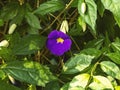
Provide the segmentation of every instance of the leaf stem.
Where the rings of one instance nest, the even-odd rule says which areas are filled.
[[[78,50],[80,51],[80,49],[78,45],[74,39],[73,39],[71,35],[70,37]]]
[[[41,34],[48,30],[49,28],[50,30],[50,28],[56,21],[64,12],[68,9],[74,0],[72,0],[67,4],[66,5],[66,6],[63,11],[62,10],[59,14],[50,25],[46,28],[45,27],[45,31],[44,29],[40,34]]]

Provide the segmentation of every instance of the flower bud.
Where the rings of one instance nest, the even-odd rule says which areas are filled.
[[[86,30],[86,23],[84,21],[82,25],[83,32],[87,31]]]
[[[60,30],[61,31],[64,33],[68,32],[69,29],[67,20],[64,20],[61,25]]]
[[[2,40],[0,43],[0,47],[8,47],[9,43],[7,40]]]
[[[81,5],[81,12],[84,14],[86,10],[86,3],[84,1]]]
[[[86,23],[84,19],[85,18],[79,17],[78,20],[79,24],[82,28],[83,32],[87,31],[86,30]]]
[[[17,26],[16,24],[12,24],[9,29],[8,32],[8,34],[12,34],[15,30]]]
[[[11,83],[15,85],[15,79],[9,75],[8,76],[8,77],[11,82]]]

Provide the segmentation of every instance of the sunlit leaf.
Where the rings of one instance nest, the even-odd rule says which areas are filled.
[[[55,79],[55,78],[50,71],[48,67],[38,64],[40,63],[29,61],[24,61],[26,62],[22,61],[15,61],[13,62],[7,63],[5,64],[1,67],[4,72],[5,70],[6,74],[7,74],[18,80],[32,84],[41,86],[45,86],[46,83],[50,82],[50,81]]]
[[[106,77],[102,76],[93,76],[93,82],[88,86],[93,90],[99,90],[108,89],[113,90],[113,87],[111,83]]]
[[[61,0],[50,0],[52,1],[48,1],[42,4],[38,7],[39,8],[35,10],[34,13],[38,14],[43,15],[53,12],[63,9],[65,6]]]
[[[115,19],[119,26],[120,26],[120,16],[119,11],[120,13],[120,6],[119,8],[120,2],[120,0],[101,0],[102,4],[104,5],[105,9],[110,10],[113,14]]]
[[[119,75],[120,71],[120,70],[116,64],[110,61],[102,61],[100,64],[103,71],[110,76],[111,76],[120,80],[120,73]]]
[[[85,0],[86,5],[87,4],[86,8],[87,7],[86,13],[84,14],[82,14],[81,10],[81,6],[84,0],[79,0],[78,5],[78,10],[79,14],[83,17],[86,23],[92,28],[91,32],[96,35],[96,26],[97,12],[97,7],[94,1],[92,0]]]
[[[91,62],[94,57],[94,56],[87,55],[81,54],[77,54],[79,55],[76,55],[68,60],[64,65],[63,68],[63,73],[68,74],[73,74],[81,71],[88,67],[91,63]]]
[[[115,90],[120,90],[120,86],[115,86]]]
[[[120,42],[113,42],[111,45],[111,46],[115,52],[120,52]]]
[[[73,89],[78,87],[85,88],[88,83],[88,81],[89,81],[90,75],[85,73],[85,74],[81,74],[76,76],[72,79],[72,81],[70,82],[69,89],[68,90],[76,90],[76,89]],[[78,89],[77,90],[78,90]]]

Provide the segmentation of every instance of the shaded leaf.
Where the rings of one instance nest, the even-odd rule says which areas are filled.
[[[103,43],[104,39],[102,38],[98,39],[95,39],[88,42],[85,46],[85,48],[91,48],[100,49]]]
[[[48,1],[42,4],[38,7],[39,8],[35,10],[34,13],[38,14],[43,15],[53,12],[63,9],[65,6],[61,0],[50,0],[52,1]]]
[[[39,29],[41,28],[40,23],[38,17],[33,14],[29,12],[27,12],[25,16],[26,19],[29,25],[32,27]]]
[[[40,63],[29,61],[30,62],[26,61],[16,61],[8,63],[5,64],[1,67],[3,71],[4,71],[9,75],[18,80],[26,82],[32,84],[41,86],[45,86],[45,84],[52,80],[56,79],[55,78],[49,70],[49,68],[45,66],[38,64]]]
[[[37,35],[28,35],[20,39],[18,43],[14,43],[16,44],[12,47],[14,48],[12,49],[14,54],[17,55],[25,55],[34,53],[38,50],[42,49],[43,45],[44,46],[46,39],[45,37]]]
[[[106,54],[112,61],[118,64],[120,64],[120,53],[110,53]]]
[[[5,78],[5,74],[1,69],[0,72],[0,78],[3,78],[1,79]]]
[[[83,54],[93,56],[97,58],[98,57],[103,53],[99,50],[94,48],[86,48],[88,49],[84,49],[79,53]]]
[[[95,56],[86,55],[82,54],[78,54],[68,60],[64,65],[63,68],[63,73],[68,74],[72,74],[77,73],[83,70],[88,67],[91,63],[91,62],[94,57]]]
[[[4,23],[2,19],[0,19],[0,26],[3,26]]]
[[[60,86],[58,81],[52,81],[47,84],[46,85],[44,89],[45,90],[60,90]]]
[[[111,83],[106,77],[102,76],[93,76],[93,82],[88,86],[93,90],[99,90],[108,89],[113,90],[113,87]]]
[[[102,18],[105,10],[105,9],[101,1],[102,0],[98,0],[96,1],[97,5],[98,11],[101,16]]]
[[[16,16],[19,11],[18,9],[20,6],[18,5],[20,4],[16,2],[12,2],[7,4],[3,7],[2,12],[0,15],[0,18],[4,19],[3,20],[3,21],[7,21],[12,19]]]
[[[69,83],[67,83],[63,85],[60,90],[68,90],[69,86]]]
[[[0,89],[3,90],[9,90],[7,89],[12,90],[21,90],[21,89],[10,84],[2,80],[0,80]]]
[[[11,49],[2,47],[0,51],[0,57],[6,61],[8,61],[13,60],[11,61],[15,60],[15,58],[13,54],[12,53]]]
[[[120,71],[120,70],[117,65],[112,62],[108,61],[102,61],[100,64],[103,71],[110,76],[111,76],[120,80],[120,73],[119,75]]]

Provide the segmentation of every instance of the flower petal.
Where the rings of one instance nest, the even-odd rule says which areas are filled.
[[[51,32],[48,36],[48,38],[46,44],[47,48],[51,51],[52,54],[59,56],[63,55],[63,54],[69,50],[70,50],[72,42],[69,36],[66,34],[60,31],[55,30]],[[63,43],[59,43],[58,44],[57,39],[61,37],[63,39],[64,39]]]
[[[53,39],[57,38],[56,39],[60,37],[64,39],[66,39],[70,37],[66,34],[60,31],[54,30],[48,35],[48,38],[55,38]]]

